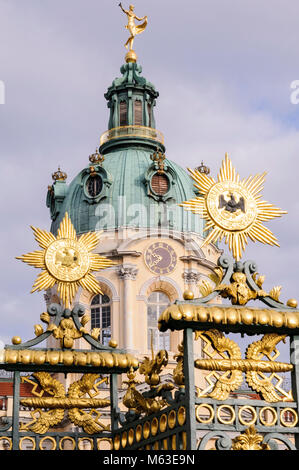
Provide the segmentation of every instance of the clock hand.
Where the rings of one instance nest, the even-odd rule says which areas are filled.
[[[158,255],[154,253],[152,254],[155,259],[156,257],[156,260],[151,263],[151,267],[156,265],[162,260],[162,256]]]

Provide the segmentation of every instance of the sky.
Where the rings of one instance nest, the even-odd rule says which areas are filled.
[[[282,285],[282,302],[298,296],[298,212],[299,106],[293,85],[299,80],[298,59],[299,30],[298,25],[299,3],[292,0],[255,0],[150,0],[134,0],[135,11],[138,16],[148,15],[148,27],[135,41],[134,46],[145,77],[155,85],[160,94],[155,111],[157,128],[164,133],[167,158],[185,167],[196,167],[203,160],[215,178],[227,151],[242,178],[268,171],[262,198],[288,211],[287,215],[266,224],[278,238],[281,248],[250,243],[243,258],[256,260],[260,274],[265,275],[264,289],[269,291],[273,286]],[[88,162],[88,157],[98,147],[100,136],[108,127],[108,110],[104,94],[114,78],[119,77],[126,50],[123,46],[127,39],[126,18],[115,0],[0,0],[0,93],[4,91],[4,103],[0,105],[0,133],[1,183],[0,187],[1,241],[1,320],[0,344],[10,343],[12,336],[19,335],[24,341],[34,337],[33,326],[45,308],[43,293],[29,293],[39,271],[16,260],[15,256],[38,249],[29,225],[50,229],[50,217],[45,203],[48,184],[52,183],[51,175],[59,166],[67,172],[69,183]],[[127,8],[130,3],[123,1],[123,6]]]

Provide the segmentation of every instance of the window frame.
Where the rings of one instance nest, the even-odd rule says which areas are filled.
[[[90,303],[91,327],[91,329],[96,328],[100,328],[99,340],[102,345],[108,346],[110,340],[112,336],[112,304],[111,297],[106,294],[96,294],[92,299]],[[105,317],[103,319],[103,314],[109,318],[109,326],[103,326],[104,320],[106,320]],[[103,303],[103,297],[107,297],[108,301]],[[97,297],[99,297],[99,303],[94,302]],[[103,309],[108,309],[107,311],[103,312]],[[93,311],[93,309],[97,309],[99,311]],[[109,334],[105,334],[106,331]]]
[[[158,321],[159,317],[163,310],[169,306],[171,302],[169,296],[166,292],[157,289],[150,293],[147,298],[146,302],[147,308],[147,349],[150,350],[152,349],[152,344],[154,350],[159,350],[163,349],[166,350],[170,350],[170,332],[160,332],[158,328]],[[149,324],[149,308],[154,308],[156,313],[155,317],[156,325],[155,327]],[[159,300],[159,295],[156,300],[150,300],[150,297],[154,294],[163,294],[165,298],[164,302],[163,299]],[[153,334],[150,334],[152,330]]]

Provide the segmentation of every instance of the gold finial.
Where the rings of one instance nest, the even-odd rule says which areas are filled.
[[[112,338],[109,342],[109,346],[113,348],[116,348],[118,345],[117,341],[113,339]]]
[[[60,166],[59,166],[57,171],[52,174],[52,179],[55,181],[65,181],[67,178],[67,174],[65,172],[61,171]]]
[[[194,293],[190,290],[186,290],[185,292],[184,290],[183,296],[184,300],[193,300],[194,298]]]
[[[126,29],[128,29],[130,33],[130,36],[125,44],[125,48],[129,49],[127,54],[125,58],[127,63],[130,62],[137,62],[137,56],[133,48],[133,43],[136,35],[142,33],[145,29],[147,25],[147,15],[141,18],[137,17],[134,11],[134,5],[131,4],[129,7],[129,10],[124,9],[120,1],[119,5],[122,10],[127,16],[128,20],[128,24],[126,25]],[[139,25],[135,25],[135,19],[138,21],[143,21],[143,23]]]
[[[207,175],[210,173],[210,168],[203,164],[205,163],[202,161],[200,166],[195,168],[197,170],[201,173],[203,173]]]
[[[105,158],[104,156],[100,154],[98,149],[96,149],[95,153],[91,154],[89,157],[89,161],[94,164],[98,164],[102,165],[103,161],[104,163]]]
[[[18,336],[14,336],[11,341],[12,341],[12,344],[17,345],[21,344],[22,341],[20,337]]]
[[[298,304],[297,300],[293,298],[292,298],[288,300],[287,303],[288,306],[293,308],[297,308]]]

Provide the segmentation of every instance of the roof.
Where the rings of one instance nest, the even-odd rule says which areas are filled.
[[[13,382],[0,381],[0,396],[13,396]],[[33,388],[32,384],[26,383],[21,383],[20,386],[20,396],[23,397],[31,397],[35,396],[32,392],[32,388]]]
[[[170,182],[168,193],[162,197],[158,197],[154,194],[150,185],[151,178],[157,171],[150,157],[152,153],[152,149],[131,144],[130,146],[112,149],[106,154],[104,164],[97,169],[104,182],[101,198],[91,200],[86,193],[86,182],[90,174],[90,167],[85,167],[74,179],[67,188],[66,195],[60,208],[58,217],[53,221],[51,229],[52,233],[56,233],[64,214],[68,212],[77,233],[122,227],[143,228],[160,227],[181,232],[193,232],[203,235],[203,220],[198,216],[184,210],[179,204],[196,196],[192,180],[186,170],[170,160],[165,159],[165,173]],[[56,182],[53,186],[67,184],[64,182]]]

